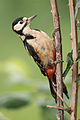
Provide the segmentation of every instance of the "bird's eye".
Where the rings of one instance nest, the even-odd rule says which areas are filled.
[[[20,24],[23,24],[23,21],[20,21]]]

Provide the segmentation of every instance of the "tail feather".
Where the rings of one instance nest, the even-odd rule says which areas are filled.
[[[49,79],[50,90],[52,95],[54,97],[56,104],[57,102],[57,96],[54,90],[53,85],[51,80]]]
[[[69,100],[69,98],[68,91],[66,86],[63,81],[63,92],[66,96]]]
[[[57,96],[55,90],[54,92],[53,82],[55,85],[56,86],[56,75],[54,73],[53,77],[51,77],[49,78],[48,76],[50,88],[51,93],[54,98],[56,103],[57,103]],[[69,100],[69,98],[67,88],[65,84],[63,82],[63,92],[66,96]],[[58,89],[56,87],[54,88]]]

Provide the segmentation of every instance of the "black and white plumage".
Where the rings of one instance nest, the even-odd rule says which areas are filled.
[[[53,56],[53,49],[55,52],[55,47],[52,39],[49,38],[47,34],[42,31],[38,30],[39,29],[31,30],[29,26],[31,21],[36,17],[36,15],[29,18],[23,17],[18,18],[14,21],[12,25],[12,29],[17,33],[22,40],[26,49],[28,50],[29,54],[33,57],[34,61],[38,64],[39,68],[41,66],[45,69],[46,69],[54,63],[52,62],[54,62],[52,58]]]
[[[37,16],[35,15],[29,18],[23,17],[21,17],[16,19],[12,24],[12,29],[16,32],[23,42],[24,46],[26,49],[29,55],[32,57],[39,67],[43,75],[47,76],[49,80],[51,93],[52,95],[55,99],[55,101],[57,97],[55,92],[53,88],[53,83],[56,84],[56,79],[55,75],[56,69],[56,64],[55,66],[54,62],[56,59],[55,43],[47,34],[40,30],[36,29],[32,30],[34,29],[30,29],[30,22]],[[68,95],[67,89],[64,83],[63,84],[63,91],[67,97],[68,98],[69,98]]]

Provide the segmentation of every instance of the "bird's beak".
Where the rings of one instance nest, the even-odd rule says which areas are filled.
[[[28,19],[29,24],[37,15],[35,15],[30,17]]]

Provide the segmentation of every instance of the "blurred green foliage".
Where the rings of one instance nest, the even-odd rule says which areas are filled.
[[[3,108],[12,109],[20,108],[21,107],[29,104],[30,103],[29,96],[28,97],[27,93],[18,93],[20,92],[17,93],[5,94],[2,96],[0,96],[0,108],[3,107]]]
[[[39,69],[35,64],[28,55],[25,50],[22,42],[21,41],[12,30],[11,25],[14,19],[21,16],[25,16],[29,17],[35,14],[39,14],[38,15],[35,20],[31,22],[31,28],[36,28],[40,29],[44,31],[51,37],[52,37],[51,33],[53,32],[53,26],[51,10],[50,0],[0,0],[0,100],[2,103],[4,107],[2,108],[1,106],[0,110],[1,111],[0,120],[7,120],[8,117],[9,119],[10,120],[23,120],[21,119],[27,120],[25,119],[34,120],[45,120],[43,119],[49,120],[56,119],[56,111],[57,110],[45,108],[47,104],[51,105],[55,105],[55,101],[53,99],[50,94],[47,78],[42,75]],[[69,34],[70,34],[70,25],[69,10],[67,6],[68,2],[67,0],[59,0],[58,3],[61,25],[61,29],[63,44],[63,51],[64,69],[66,66],[66,57],[68,52],[71,51],[71,42]],[[29,105],[27,104],[24,106],[19,108],[19,109],[6,109],[6,104],[10,108],[14,107],[15,108],[15,103],[13,106],[13,104],[17,98],[18,104],[19,102],[21,103],[20,99],[23,100],[19,95],[22,95],[22,93],[28,93],[30,97],[28,98]],[[70,97],[71,95],[71,79],[70,75],[65,78],[65,82],[68,87],[69,95]],[[69,120],[69,116],[65,111],[65,120]],[[64,97],[68,104],[70,104],[70,98],[69,101]],[[19,94],[16,96],[12,97],[13,93]],[[78,107],[78,117],[80,111],[80,107]],[[26,102],[27,100],[26,96],[25,98],[23,97]],[[80,34],[78,34],[78,38],[80,39]],[[6,116],[5,118],[2,114],[2,113]],[[4,99],[5,100],[1,100],[3,97]],[[80,32],[78,28],[78,33]],[[80,104],[79,99],[78,102]],[[5,103],[9,102],[8,103],[8,104]],[[1,118],[2,115],[3,118]]]

